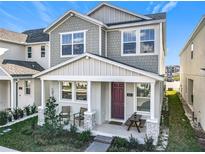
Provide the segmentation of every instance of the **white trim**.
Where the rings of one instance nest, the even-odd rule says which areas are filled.
[[[107,31],[105,31],[105,56],[107,57],[108,56],[108,52],[107,47],[108,49],[107,42]]]
[[[77,33],[83,33],[83,37],[85,37],[83,39],[84,43],[83,41],[84,48],[83,53],[87,52],[86,51],[86,44],[85,46],[86,42],[86,32],[89,30],[80,30],[82,31],[77,31],[65,32],[59,33],[60,35],[60,56],[61,58],[70,57],[75,57],[80,55],[82,54],[73,54],[73,45],[74,47],[73,39],[73,35]],[[70,55],[62,55],[62,44],[63,46],[62,41],[62,36],[64,35],[68,35],[66,34],[70,35],[68,34],[72,35],[72,39],[71,37],[72,43],[71,42],[72,50],[72,54]]]
[[[29,43],[25,43],[25,45],[33,45],[44,44],[48,44],[49,42],[50,41],[46,41],[42,42],[37,42]]]
[[[179,55],[180,57],[181,55],[185,50],[188,46],[192,40],[194,36],[197,32],[199,30],[200,30],[201,27],[200,27],[205,19],[205,16],[203,16],[199,22],[190,36],[186,42]]]
[[[25,42],[18,42],[5,39],[0,38],[0,42],[1,41],[12,43],[21,45],[25,45]]]
[[[49,40],[48,47],[48,68],[52,67],[51,66],[51,49],[50,45],[51,45]]]
[[[95,24],[98,25],[102,25],[100,26],[108,27],[100,21],[97,20],[90,17],[77,12],[72,10],[71,10],[67,12],[62,16],[55,21],[44,30],[44,32],[50,32],[52,31],[63,23],[69,18],[75,15],[80,18]],[[70,16],[66,18],[62,21],[61,20],[68,15],[71,14]],[[59,22],[61,23],[58,23]]]
[[[102,55],[102,29],[100,25],[99,28],[99,55]]]
[[[85,54],[80,55],[77,57],[75,57],[64,62],[48,69],[39,73],[38,73],[32,76],[35,77],[33,78],[41,76],[51,71],[59,68],[70,63],[71,63],[84,57],[90,57],[98,60],[103,61],[110,64],[121,67],[122,68],[144,75],[154,79],[163,81],[164,79],[164,78],[154,73],[149,72],[128,66],[124,64],[119,63],[105,58],[98,56],[88,53],[83,53]]]
[[[12,78],[10,81],[10,91],[11,101],[10,99],[11,103],[11,110],[15,109],[14,108],[14,82]]]
[[[88,108],[88,112],[91,112],[92,108],[91,105],[92,101],[91,103],[92,99],[91,101],[92,97],[91,99],[92,93],[92,83],[93,82],[89,81],[87,83],[87,102]],[[101,111],[100,115],[102,113]]]
[[[107,3],[104,2],[102,3],[91,10],[87,13],[88,16],[104,5],[105,5],[112,8],[119,10],[128,14],[135,16],[139,18],[148,19],[152,19],[152,18],[142,15],[130,12],[130,11],[120,8],[116,6],[111,5]]]
[[[120,29],[129,27],[140,26],[149,25],[158,24],[164,22],[166,22],[166,20],[156,20],[152,21],[147,21],[134,23],[126,24],[118,25],[110,26],[108,27],[108,31],[112,31],[114,29]]]
[[[41,79],[41,107],[44,108],[45,106],[45,102],[43,101],[45,101],[44,97],[45,97],[44,82],[44,81],[45,80]]]
[[[150,104],[150,119],[153,119],[151,120],[155,119],[155,82],[154,82],[152,83],[151,84],[151,91]]]

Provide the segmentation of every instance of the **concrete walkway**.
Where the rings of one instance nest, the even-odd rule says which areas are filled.
[[[112,144],[113,137],[110,137],[98,135],[94,138],[94,142],[87,148],[85,152],[106,152],[110,146],[111,142]]]
[[[0,146],[0,152],[21,152],[16,150],[15,150],[4,147]]]

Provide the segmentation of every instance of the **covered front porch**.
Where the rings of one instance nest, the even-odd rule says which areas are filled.
[[[84,55],[73,60],[70,60],[62,65],[46,71],[36,76],[41,78],[41,106],[39,110],[39,123],[41,126],[44,122],[43,114],[45,107],[45,103],[48,97],[51,96],[55,97],[59,106],[59,114],[63,106],[70,106],[71,121],[73,121],[73,114],[79,112],[82,107],[87,109],[83,116],[84,116],[81,128],[91,130],[95,133],[115,136],[119,136],[128,138],[132,134],[138,138],[144,139],[145,135],[151,136],[155,139],[157,139],[159,132],[159,126],[162,90],[161,85],[162,87],[161,77],[151,73],[142,72],[139,70],[102,58],[88,54]],[[147,120],[140,134],[134,126],[128,132],[125,123],[135,112],[139,115],[142,115],[141,118]],[[109,122],[118,122],[122,124],[118,125]]]

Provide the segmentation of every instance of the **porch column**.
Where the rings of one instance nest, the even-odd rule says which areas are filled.
[[[150,105],[151,109],[150,107],[151,116],[150,114],[150,119],[154,120],[155,118],[155,82],[152,82],[151,85],[151,92]]]
[[[88,105],[87,112],[84,113],[84,128],[87,130],[91,130],[95,127],[96,123],[96,118],[95,116],[96,112],[94,111],[92,111],[91,102],[92,104],[92,83],[93,82],[89,81],[87,83],[87,103]]]
[[[44,96],[45,98],[45,92],[44,91],[45,89],[44,84],[44,80],[41,79],[41,106],[38,107],[38,125],[43,126],[45,122],[44,109],[45,111],[45,103],[44,100],[45,102]]]
[[[10,90],[11,100],[10,99],[11,105],[11,110],[15,109],[14,108],[14,82],[12,78],[10,81],[10,88],[11,86]]]
[[[146,122],[146,134],[148,138],[150,138],[154,139],[154,144],[157,144],[159,133],[159,121],[156,119],[155,114],[155,82],[152,82],[151,85],[151,90],[150,105],[150,120],[149,118]]]

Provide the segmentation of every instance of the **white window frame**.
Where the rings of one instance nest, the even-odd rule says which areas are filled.
[[[33,47],[29,46],[27,48],[27,58],[30,59],[32,58],[32,48]],[[29,52],[28,50],[30,47],[31,51]],[[31,56],[31,57],[28,56],[30,52]]]
[[[67,32],[59,33],[60,35],[60,56],[61,58],[70,57],[74,57],[82,54],[75,54],[74,56],[73,51],[73,45],[78,44],[80,43],[73,43],[73,35],[76,33],[84,33],[84,40],[83,45],[84,43],[84,48],[83,53],[87,52],[86,51],[86,34],[87,30],[83,30],[81,31],[77,31]],[[63,46],[62,41],[62,36],[65,35],[66,35],[69,34],[67,35],[71,34],[72,36],[72,40],[71,44],[72,48],[72,54],[70,55],[63,55],[62,52],[62,44]]]
[[[25,95],[32,95],[31,94],[31,80],[25,80],[24,82],[25,90],[24,91]],[[28,88],[30,89],[30,94],[27,94],[26,91],[27,87]],[[26,82],[30,83],[29,84],[29,87],[26,86]]]
[[[133,56],[137,55],[137,45],[138,47],[137,41],[138,43],[137,38],[137,30],[135,29],[127,29],[129,30],[125,30],[121,31],[121,56]],[[135,53],[130,53],[132,54],[128,53],[124,53],[124,43],[134,43],[135,42],[136,44],[136,49]],[[130,32],[131,31],[135,31],[136,37],[136,41],[131,42],[124,42],[124,33],[126,32]]]
[[[146,26],[148,27],[144,27],[132,28],[120,29],[121,35],[121,54],[122,58],[124,56],[144,56],[157,55],[160,54],[156,51],[159,50],[157,46],[158,45],[157,40],[157,27],[155,26]],[[154,29],[154,53],[140,53],[140,44],[141,40],[140,35],[141,30],[145,30],[148,29]],[[132,31],[135,30],[136,32],[136,53],[134,54],[124,54],[123,49],[123,33],[128,31]]]
[[[76,97],[76,82],[83,82],[87,82],[85,81],[79,81],[73,82],[75,81],[59,81],[59,101],[63,103],[67,103],[80,104],[87,104],[87,99],[86,101],[82,100],[77,100]],[[62,98],[62,82],[71,82],[72,84],[72,99],[66,99]],[[87,90],[87,97],[88,95],[88,88]]]
[[[139,38],[140,36],[139,40],[140,38],[139,47],[139,52],[142,56],[142,54],[145,55],[151,55],[156,53],[156,32],[155,28],[150,28],[152,27],[148,28],[141,28],[139,31]],[[153,41],[154,43],[154,52],[150,53],[141,53],[141,43],[146,42],[150,42],[148,41]],[[143,40],[142,42],[141,37],[141,31],[143,30],[154,30],[154,39],[152,40],[145,40],[147,41]]]
[[[145,111],[138,111],[137,109],[138,101],[137,103],[137,98],[148,98],[146,97],[137,97],[137,84],[145,84],[143,83],[148,84],[150,84],[151,87],[151,83],[147,82],[141,82],[139,83],[135,83],[134,86],[134,112],[137,112],[138,114],[147,116],[151,115],[151,96],[150,99],[150,111],[149,112]],[[151,93],[151,88],[150,91]]]

